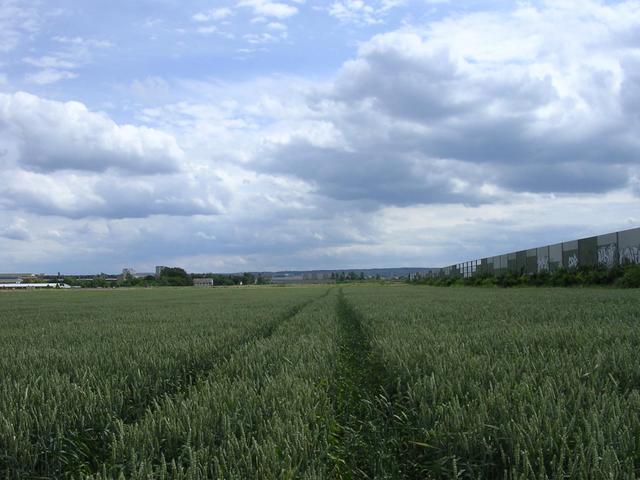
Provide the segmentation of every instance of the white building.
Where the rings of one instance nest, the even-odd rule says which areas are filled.
[[[23,290],[27,289],[40,289],[49,288],[68,289],[72,288],[68,285],[63,283],[0,283],[0,289],[19,289]]]

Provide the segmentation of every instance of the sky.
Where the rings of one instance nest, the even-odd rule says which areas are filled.
[[[640,1],[557,0],[553,1],[341,0],[135,0],[0,0],[0,272],[116,273],[124,267],[151,272],[155,265],[176,265],[193,272],[217,272],[384,267],[434,267],[640,225]]]

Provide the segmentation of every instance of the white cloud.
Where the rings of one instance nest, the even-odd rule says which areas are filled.
[[[114,46],[112,42],[104,40],[87,38],[78,36],[74,37],[62,36],[54,36],[53,40],[61,44],[70,45],[84,49],[97,48],[110,48]]]
[[[342,22],[366,25],[371,25],[381,23],[384,17],[389,11],[406,3],[404,0],[380,0],[376,1],[354,0],[340,0],[332,2],[328,9],[329,14]]]
[[[189,216],[198,215],[215,215],[220,213],[223,207],[216,195],[222,193],[221,186],[215,178],[208,178],[206,183],[190,174],[151,176],[124,176],[116,173],[100,174],[85,172],[58,172],[46,174],[19,170],[14,170],[0,174],[3,184],[0,188],[1,197],[0,206],[14,210],[18,209],[40,215],[73,218],[100,217],[105,218],[144,218],[153,215]],[[215,195],[212,188],[217,190]]]
[[[20,42],[22,38],[35,32],[39,27],[40,21],[36,9],[18,0],[4,0],[0,5],[0,52],[8,52],[14,49]]]
[[[289,4],[281,2],[274,2],[267,0],[241,0],[238,5],[244,7],[252,8],[251,9],[255,15],[266,17],[271,17],[281,19],[288,18],[298,13],[298,8]]]
[[[124,125],[77,102],[54,102],[23,93],[0,96],[0,223],[0,231],[22,241],[0,238],[0,263],[33,262],[28,249],[14,246],[39,241],[38,260],[110,270],[109,265],[175,262],[192,270],[383,266],[417,263],[435,265],[621,228],[637,221],[640,83],[638,44],[640,1],[605,3],[583,1],[522,3],[508,10],[453,15],[433,22],[380,34],[362,43],[354,56],[332,77],[319,82],[275,74],[269,78],[229,82],[214,79],[182,80],[161,74],[119,84],[132,103],[115,104],[115,115],[137,125]],[[257,45],[280,40],[287,19],[296,14],[301,2],[246,1],[239,6],[254,22],[236,38]],[[93,59],[98,43],[72,35],[57,38],[54,51],[19,53],[25,66],[75,73]],[[336,1],[326,3],[343,22],[381,26],[398,1]],[[207,10],[190,27],[214,34],[226,21]],[[81,55],[57,55],[74,47]],[[55,95],[64,96],[63,85],[57,85]]]
[[[15,162],[23,168],[39,171],[52,171],[68,169],[102,171],[112,168],[134,172],[154,173],[179,170],[184,153],[172,136],[158,130],[130,125],[118,125],[105,115],[89,111],[83,104],[76,102],[61,102],[44,100],[36,96],[21,92],[12,95],[0,94],[0,132],[15,154]]]
[[[41,69],[38,71],[25,74],[25,80],[30,83],[41,85],[46,85],[65,80],[73,79],[79,76],[77,70],[81,67],[91,62],[93,57],[93,51],[96,49],[105,49],[113,46],[110,42],[80,37],[71,37],[57,36],[52,39],[62,45],[60,49],[45,55],[36,57],[30,56],[23,58],[24,63]]]
[[[65,80],[73,79],[79,77],[76,73],[68,71],[51,68],[46,68],[48,69],[41,70],[34,73],[25,74],[25,80],[30,83],[41,85],[46,85]]]
[[[129,85],[122,89],[132,93],[139,100],[147,102],[154,102],[163,101],[170,97],[171,88],[168,82],[163,78],[156,76],[151,76],[141,79],[136,79]]]
[[[209,35],[217,33],[219,33],[219,31],[218,27],[211,25],[212,26],[208,26],[198,27],[196,30],[197,33],[204,35]]]
[[[243,38],[246,42],[250,44],[257,45],[277,42],[286,37],[286,31],[278,35],[274,35],[267,32],[262,33],[256,34],[253,33],[244,35]]]
[[[57,69],[72,69],[77,67],[77,64],[67,59],[62,58],[54,56],[46,55],[47,56],[36,57],[38,58],[30,57],[25,57],[23,61],[28,64],[34,66],[46,69],[48,68]]]
[[[224,7],[209,10],[204,12],[200,12],[196,14],[192,17],[194,21],[198,22],[217,21],[223,20],[233,15],[233,12],[230,8]]]
[[[287,30],[287,26],[282,23],[278,22],[270,22],[265,26],[269,29],[272,30],[281,31],[285,31]]]

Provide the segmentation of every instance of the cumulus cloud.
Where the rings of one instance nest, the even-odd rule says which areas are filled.
[[[0,95],[0,210],[18,211],[45,216],[72,218],[145,218],[155,215],[179,216],[216,215],[223,211],[228,194],[225,186],[212,169],[202,166],[197,169],[190,167],[183,151],[174,136],[153,128],[130,125],[119,125],[104,114],[90,111],[80,103],[50,101],[27,93],[17,93]],[[14,239],[22,231],[15,225],[8,231]]]
[[[119,125],[104,114],[89,111],[83,104],[76,102],[62,102],[46,100],[30,94],[20,92],[12,95],[0,94],[0,137],[8,150],[14,153],[14,162],[23,169],[44,172],[66,170],[103,171],[111,169],[141,173],[162,173],[178,171],[184,154],[173,136],[155,129],[130,125]]]
[[[0,248],[0,263],[7,265],[63,265],[83,271],[133,264],[139,270],[169,261],[192,270],[220,270],[421,265],[435,266],[637,225],[640,107],[639,2],[580,1],[519,3],[511,9],[439,16],[439,20],[382,33],[364,41],[335,74],[316,81],[282,75],[252,80],[180,79],[162,74],[120,84],[120,93],[130,100],[114,107],[120,118],[129,116],[128,126],[78,103],[46,100],[24,93],[0,95]],[[260,43],[278,40],[288,31],[284,21],[299,13],[301,1],[238,1],[231,11],[240,18],[240,9],[253,18],[248,31],[235,32],[237,41]],[[56,39],[54,52],[21,52],[16,61],[27,68],[75,73],[87,58],[56,55],[70,46],[85,46],[89,40],[71,36]],[[341,22],[380,29],[399,1],[328,1]],[[214,9],[195,14],[189,27],[217,34],[230,13]],[[31,248],[16,248],[38,240],[37,256]],[[49,90],[61,97],[63,83]]]
[[[577,16],[575,2],[550,2],[537,7],[527,4],[508,12],[480,13],[451,17],[422,28],[408,28],[376,36],[361,45],[356,58],[346,63],[333,83],[312,90],[305,99],[313,120],[331,124],[342,144],[319,148],[311,137],[291,135],[286,140],[267,138],[257,167],[303,179],[331,198],[377,201],[380,205],[445,202],[494,202],[492,191],[576,193],[603,192],[625,188],[639,161],[638,110],[628,107],[638,101],[637,46],[633,32],[640,28],[640,3],[632,2],[609,5],[583,0]],[[285,127],[293,129],[303,119],[297,118]]]
[[[100,174],[59,172],[46,174],[15,170],[0,175],[2,180],[0,205],[8,209],[16,209],[47,216],[59,216],[69,218],[101,217],[108,218],[143,218],[155,215],[187,216],[200,215],[215,215],[220,213],[223,207],[217,196],[224,196],[224,188],[216,178],[198,179],[189,174],[133,177]]]

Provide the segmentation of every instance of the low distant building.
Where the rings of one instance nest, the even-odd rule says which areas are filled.
[[[193,285],[196,286],[202,286],[200,287],[207,286],[214,286],[214,279],[212,278],[194,278],[193,281]]]
[[[0,283],[0,289],[12,289],[16,290],[33,289],[44,289],[48,288],[67,289],[72,288],[68,285],[63,283]]]
[[[1,277],[0,280],[0,284],[19,284],[23,282],[22,278],[18,277]]]
[[[144,279],[148,277],[154,277],[154,273],[152,272],[136,272],[133,276],[134,278],[139,279]]]
[[[123,280],[125,281],[129,279],[144,279],[147,277],[154,277],[154,273],[150,272],[137,272],[131,268],[123,268],[122,273],[118,276],[117,280]],[[156,275],[156,279],[157,277],[160,275]]]
[[[22,283],[33,282],[41,280],[41,276],[36,274],[30,273],[0,273],[0,283],[6,284],[11,283]]]

